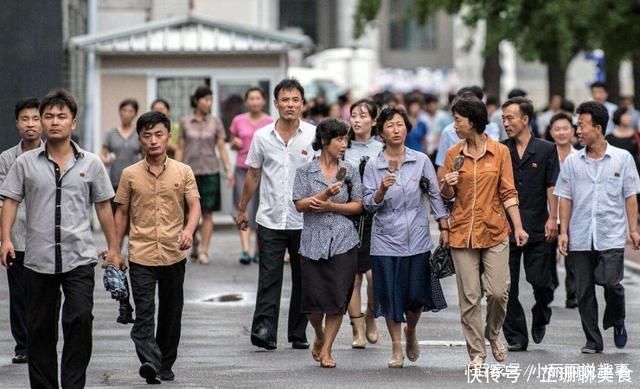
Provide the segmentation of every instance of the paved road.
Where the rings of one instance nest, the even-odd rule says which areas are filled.
[[[390,339],[384,330],[378,344],[368,345],[366,350],[355,351],[350,348],[350,327],[345,319],[335,347],[334,356],[339,364],[337,369],[321,369],[312,359],[309,352],[293,350],[286,345],[286,311],[290,289],[285,290],[281,318],[278,350],[270,352],[260,351],[250,345],[248,333],[254,304],[257,266],[240,266],[237,262],[239,240],[234,230],[220,230],[214,237],[211,250],[211,264],[207,266],[189,264],[185,284],[186,305],[184,310],[182,335],[178,360],[174,368],[177,380],[171,384],[163,383],[161,387],[224,388],[388,388],[398,386],[408,387],[459,388],[465,386],[487,386],[491,384],[467,383],[469,379],[465,374],[467,355],[462,336],[454,277],[447,278],[442,284],[450,307],[442,312],[425,314],[419,325],[419,336],[422,342],[422,354],[418,362],[405,364],[405,369],[390,370],[385,365],[390,355]],[[620,350],[614,349],[611,330],[605,332],[605,353],[598,355],[582,355],[579,351],[584,342],[577,311],[564,309],[564,290],[558,290],[554,301],[552,322],[542,345],[531,344],[528,353],[510,353],[506,363],[518,363],[522,369],[517,387],[578,387],[578,384],[543,383],[531,369],[541,364],[593,364],[597,370],[603,363],[626,364],[631,371],[631,384],[599,383],[597,387],[639,387],[640,376],[640,275],[627,271],[624,283],[627,288],[627,322],[630,338],[627,348]],[[137,374],[139,364],[129,334],[130,327],[115,323],[117,304],[108,298],[102,287],[102,272],[98,271],[96,277],[93,356],[88,371],[88,387],[110,387],[127,388],[145,386]],[[27,387],[26,366],[11,365],[13,342],[9,331],[7,281],[3,274],[0,282],[0,388]],[[235,302],[213,303],[203,301],[225,294],[239,294],[243,299]],[[505,387],[509,384],[503,376],[493,387]],[[524,299],[526,311],[531,307],[532,297],[527,295]],[[530,294],[530,287],[521,287],[523,295]],[[377,322],[383,330],[383,320]],[[560,277],[565,278],[561,268]],[[285,285],[289,283],[289,273]]]

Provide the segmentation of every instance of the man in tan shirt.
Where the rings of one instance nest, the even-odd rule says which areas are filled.
[[[127,228],[129,228],[129,259],[131,286],[136,310],[136,319],[131,334],[141,365],[139,373],[149,383],[159,383],[159,379],[169,381],[174,379],[172,367],[176,359],[180,333],[183,302],[183,285],[187,250],[191,247],[193,233],[201,215],[198,191],[193,173],[190,167],[167,157],[166,151],[170,136],[170,121],[163,113],[147,112],[138,119],[136,128],[145,159],[125,169],[122,174],[114,202],[118,204],[115,221],[116,225],[118,244],[122,243]],[[159,310],[157,331],[154,336],[155,318],[155,293],[156,283],[158,287]],[[188,221],[184,224],[185,204],[188,209]]]

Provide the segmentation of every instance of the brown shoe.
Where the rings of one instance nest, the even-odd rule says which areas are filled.
[[[366,345],[365,336],[365,318],[364,314],[360,314],[360,316],[356,317],[351,317],[351,322],[353,335],[352,348],[355,349],[364,349]]]

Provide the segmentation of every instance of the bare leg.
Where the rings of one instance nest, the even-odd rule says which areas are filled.
[[[210,240],[213,232],[213,228],[214,228],[212,215],[209,211],[209,213],[202,213],[201,236],[201,252],[206,254],[208,252]]]
[[[392,359],[388,363],[388,367],[403,367],[404,356],[402,351],[401,334],[402,323],[396,322],[392,320],[387,319],[386,322],[388,330],[392,340]]]
[[[373,285],[372,278],[372,274],[371,270],[366,272],[367,284],[367,306],[365,322],[366,326],[366,330],[365,331],[367,340],[373,344],[377,342],[379,337],[376,323],[375,319],[374,298]]]
[[[369,270],[364,274],[366,275],[367,285],[366,289],[367,293],[367,305],[368,309],[370,312],[374,312],[374,294],[373,287],[372,274],[371,270]]]
[[[249,251],[251,231],[249,230],[240,230],[240,234],[242,249],[242,251],[248,253]]]
[[[420,312],[406,312],[407,321],[407,325],[405,335],[406,339],[406,354],[409,360],[413,361],[417,360],[420,354],[419,344],[418,346],[416,331],[416,327],[420,318],[421,314]]]
[[[323,344],[320,358],[321,366],[326,367],[332,368],[336,366],[336,363],[331,354],[332,348],[333,343],[336,337],[342,322],[343,314],[328,314],[325,318],[324,344]]]
[[[363,273],[357,273],[355,277],[354,287],[348,308],[348,312],[350,317],[359,317],[362,315],[361,308],[361,290],[363,279]]]
[[[321,355],[325,337],[324,333],[323,322],[324,315],[320,313],[314,313],[312,314],[308,314],[307,317],[315,332],[315,336],[314,343],[312,349],[312,356],[316,361],[320,361],[320,355]]]

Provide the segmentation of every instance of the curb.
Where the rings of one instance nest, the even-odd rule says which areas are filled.
[[[640,265],[628,259],[625,259],[624,263],[626,270],[627,270],[636,275],[640,275]]]

